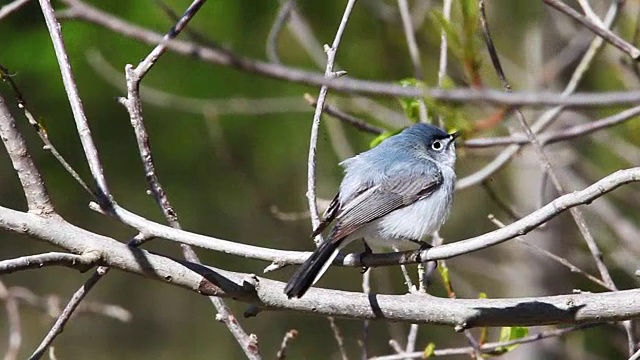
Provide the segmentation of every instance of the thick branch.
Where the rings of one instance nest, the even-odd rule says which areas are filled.
[[[429,249],[421,251],[414,251],[380,254],[365,254],[353,253],[338,257],[333,263],[337,265],[360,267],[364,266],[371,267],[404,264],[413,264],[425,261],[430,261],[449,258],[489,247],[525,234],[570,208],[582,204],[587,204],[622,185],[632,182],[640,181],[640,167],[617,171],[583,190],[574,192],[558,198],[538,210],[503,228],[482,235]],[[243,244],[175,229],[150,221],[117,206],[114,210],[115,215],[126,224],[146,234],[202,248],[223,252],[229,254],[274,262],[280,264],[301,264],[311,253],[279,250]]]
[[[35,165],[28,152],[26,142],[16,127],[16,122],[9,110],[5,102],[4,98],[0,95],[0,138],[4,144],[13,166],[17,174],[23,188],[29,211],[37,214],[46,215],[54,214],[55,210],[53,206],[41,175]]]
[[[588,293],[529,298],[483,299],[454,299],[431,297],[420,295],[381,295],[312,288],[307,297],[290,301],[283,292],[284,283],[250,275],[226,271],[168,258],[139,249],[129,247],[115,240],[81,229],[56,218],[45,218],[0,207],[0,228],[25,234],[77,253],[100,251],[102,264],[111,267],[192,290],[208,296],[230,297],[240,301],[251,303],[264,310],[290,310],[311,314],[359,319],[395,321],[414,323],[427,323],[456,326],[458,330],[480,326],[523,326],[568,323],[603,322],[622,320],[640,317],[640,289],[603,293]]]

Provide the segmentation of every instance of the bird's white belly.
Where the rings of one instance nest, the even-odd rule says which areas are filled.
[[[439,229],[446,219],[450,210],[451,205],[451,201],[447,199],[447,190],[445,184],[429,196],[409,206],[394,211],[381,218],[374,221],[364,226],[352,235],[350,239],[364,238],[369,245],[376,247],[394,248],[404,249],[417,247],[417,244],[408,240],[421,240],[428,235],[432,234]]]

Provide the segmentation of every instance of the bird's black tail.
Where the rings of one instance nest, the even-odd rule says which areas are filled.
[[[321,244],[312,254],[297,270],[288,282],[284,290],[288,298],[301,298],[311,286],[321,277],[338,254],[340,245],[343,240],[333,241],[329,240]]]

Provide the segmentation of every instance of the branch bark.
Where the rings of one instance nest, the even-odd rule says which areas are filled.
[[[180,55],[191,57],[205,62],[234,68],[241,71],[292,82],[315,86],[327,85],[335,91],[401,97],[427,97],[437,100],[467,104],[475,102],[512,106],[538,106],[559,105],[577,107],[595,107],[625,104],[637,104],[640,100],[640,91],[605,92],[601,93],[581,93],[565,96],[556,93],[544,92],[521,92],[505,93],[499,90],[451,89],[405,87],[385,82],[371,81],[355,79],[326,79],[323,74],[306,71],[273,63],[268,63],[240,56],[229,51],[202,46],[192,42],[174,39],[164,43],[168,49]],[[155,46],[162,41],[163,35],[132,24],[77,0],[62,0],[69,8],[58,14],[60,18],[81,20],[104,27],[121,35]]]
[[[515,222],[510,224],[503,228],[471,238],[440,246],[431,249],[380,254],[368,254],[352,253],[337,257],[333,264],[338,265],[356,267],[372,267],[405,264],[415,264],[421,262],[449,258],[489,247],[525,234],[570,208],[578,205],[590,203],[599,197],[625,184],[640,181],[640,167],[617,171],[582,190],[567,194],[552,201],[543,207]],[[113,213],[124,223],[148,235],[237,256],[274,262],[278,264],[301,264],[311,253],[304,252],[279,250],[243,244],[226,240],[215,238],[176,229],[147,220],[116,205]]]
[[[0,138],[4,144],[12,164],[21,183],[28,207],[30,212],[41,215],[51,216],[55,214],[55,210],[52,204],[47,190],[43,180],[31,157],[28,152],[25,140],[17,129],[15,120],[8,108],[4,98],[0,95]]]
[[[303,299],[289,300],[283,293],[284,283],[248,274],[227,271],[157,255],[147,251],[130,247],[113,239],[87,231],[55,218],[44,218],[31,214],[0,207],[0,227],[30,236],[76,252],[100,252],[100,264],[191,290],[204,295],[230,298],[252,304],[263,310],[290,310],[302,313],[365,320],[381,320],[414,323],[427,323],[454,326],[459,330],[481,326],[531,326],[535,325],[616,321],[640,317],[640,289],[601,293],[586,293],[543,297],[492,299],[451,299],[409,294],[405,295],[391,295],[369,294],[314,288]]]

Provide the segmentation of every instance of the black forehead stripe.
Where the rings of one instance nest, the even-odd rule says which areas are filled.
[[[440,140],[449,138],[452,135],[445,133],[441,134],[438,134],[434,135],[434,139]]]

